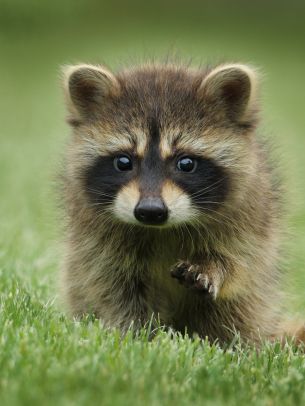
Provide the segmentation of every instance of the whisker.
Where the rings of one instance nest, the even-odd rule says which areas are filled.
[[[214,216],[210,216],[211,219],[216,222],[222,225],[224,225],[224,224],[230,227],[236,231],[238,234],[240,231],[240,230],[234,223],[232,219],[227,216],[226,216],[218,211],[213,210],[208,208],[203,209],[206,211],[207,210],[214,214],[223,218],[225,220],[222,220]],[[209,216],[207,215],[209,214],[205,213],[206,216]]]
[[[102,190],[98,189],[86,188],[87,191],[95,194],[106,196],[113,199],[114,196],[104,192]]]
[[[220,179],[208,186],[202,189],[197,191],[192,194],[189,195],[192,197],[194,197],[205,192],[210,191],[216,189],[215,185],[216,186],[221,182],[227,178],[229,177],[227,176],[224,177]],[[214,189],[211,189],[212,188]]]
[[[223,205],[223,203],[221,202],[210,201],[204,200],[200,200],[195,202],[198,204],[205,204],[203,203],[210,204]]]

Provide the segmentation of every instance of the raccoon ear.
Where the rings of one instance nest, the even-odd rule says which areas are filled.
[[[68,108],[73,117],[84,118],[92,118],[96,116],[108,97],[115,97],[119,92],[119,84],[114,75],[102,66],[81,64],[77,65],[63,67],[64,81],[64,87]]]
[[[203,80],[199,88],[200,97],[203,99],[208,113],[212,114],[216,120],[222,120],[227,118],[237,124],[251,124],[255,118],[255,114],[257,107],[257,75],[255,70],[247,65],[237,64],[225,64],[217,67],[208,74]]]

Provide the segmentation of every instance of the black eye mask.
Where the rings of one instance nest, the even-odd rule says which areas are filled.
[[[136,176],[133,170],[120,172],[115,168],[114,161],[115,157],[111,156],[100,156],[94,161],[93,165],[86,170],[82,176],[84,187],[92,202],[106,205],[110,205],[121,188]]]
[[[131,158],[133,164],[129,170],[119,171],[116,168],[116,163],[117,157],[109,156],[102,156],[97,158],[91,167],[84,172],[83,177],[84,187],[92,202],[106,205],[110,205],[121,188],[132,180],[137,179],[139,183],[140,192],[142,196],[160,196],[163,184],[165,180],[169,180],[178,185],[191,199],[193,204],[202,209],[216,209],[226,198],[229,188],[229,180],[228,176],[224,170],[211,160],[199,157],[195,158],[196,162],[196,166],[194,170],[189,172],[182,171],[177,168],[176,160],[172,159],[164,162],[156,152],[156,150],[150,150],[145,158],[141,161]]]
[[[194,205],[203,209],[208,208],[217,208],[221,202],[225,201],[229,188],[229,180],[225,171],[212,160],[199,157],[196,159],[197,165],[193,172],[185,172],[177,170],[172,173],[171,180],[179,186],[191,199]]]
[[[202,209],[216,209],[225,199],[229,189],[229,181],[224,169],[217,165],[213,160],[200,157],[183,158],[183,153],[178,160],[177,157],[165,160],[162,159],[159,148],[160,140],[160,131],[158,121],[151,117],[148,121],[148,131],[150,139],[147,149],[143,158],[139,159],[127,153],[125,155],[122,151],[115,156],[110,156],[98,157],[93,164],[84,174],[84,186],[93,203],[98,203],[107,205],[112,203],[115,197],[121,188],[132,180],[137,180],[139,184],[140,197],[161,196],[162,186],[165,180],[169,180],[177,184],[191,199],[194,205]],[[193,162],[192,170],[188,171],[181,170],[181,164],[189,164],[191,159]]]

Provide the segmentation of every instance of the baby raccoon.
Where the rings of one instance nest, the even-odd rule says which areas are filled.
[[[82,64],[65,68],[65,92],[73,134],[67,152],[64,174],[64,197],[67,214],[66,254],[62,282],[64,295],[72,315],[79,316],[91,312],[101,319],[105,326],[117,327],[124,332],[132,325],[139,329],[154,315],[164,326],[224,343],[230,341],[238,331],[242,339],[257,342],[262,338],[275,337],[282,335],[280,273],[278,267],[280,210],[278,190],[264,150],[255,133],[257,122],[257,74],[253,68],[240,64],[224,64],[216,67],[197,70],[182,66],[149,64],[114,74],[102,66]]]

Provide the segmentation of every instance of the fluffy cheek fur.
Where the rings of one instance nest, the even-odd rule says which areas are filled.
[[[161,194],[164,202],[169,210],[169,218],[167,224],[169,226],[189,222],[195,217],[196,213],[192,206],[191,201],[188,195],[180,188],[170,181],[166,181],[163,185]]]
[[[136,181],[131,181],[120,190],[117,195],[114,201],[113,210],[114,216],[121,221],[132,224],[137,224],[138,222],[134,215],[134,210],[140,198],[139,186]]]

